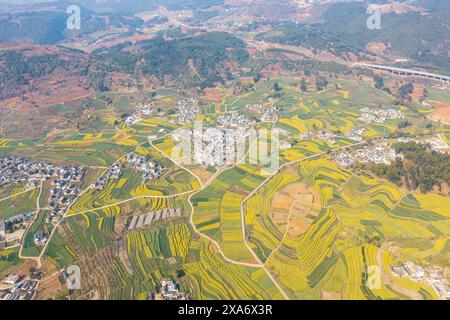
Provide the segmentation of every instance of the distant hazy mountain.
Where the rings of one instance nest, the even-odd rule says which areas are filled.
[[[203,8],[211,6],[224,4],[225,0],[72,0],[70,4],[79,4],[93,10],[104,12],[131,13],[156,9],[159,6],[165,6],[170,10]],[[53,0],[17,0],[13,1],[5,0],[0,0],[0,4],[8,4],[9,6],[22,5],[29,5],[56,2]],[[64,1],[55,1],[58,2],[67,2],[63,0]]]

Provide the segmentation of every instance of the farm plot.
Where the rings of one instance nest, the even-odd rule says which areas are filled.
[[[1,277],[6,274],[9,269],[12,268],[20,263],[20,260],[18,256],[18,248],[13,248],[15,249],[11,249],[0,251],[0,277]]]
[[[6,220],[14,216],[26,213],[34,212],[36,209],[36,200],[39,193],[39,189],[34,189],[27,192],[19,194],[10,198],[6,198],[5,200],[0,200],[0,219]]]
[[[199,231],[208,235],[215,239],[221,246],[225,254],[230,258],[242,261],[248,260],[252,262],[253,258],[243,242],[241,211],[241,203],[247,195],[264,181],[265,177],[260,175],[260,170],[257,166],[243,165],[239,165],[231,169],[227,170],[221,174],[205,189],[192,198],[192,202],[194,210],[193,219],[196,226]]]
[[[164,167],[163,175],[155,180],[143,184],[142,177],[142,173],[130,168],[126,168],[119,179],[109,179],[101,190],[95,189],[91,189],[85,193],[75,202],[71,208],[70,213],[71,214],[105,206],[129,200],[138,199],[145,202],[145,197],[162,197],[174,195],[191,191],[199,188],[199,184],[197,180],[185,170],[177,168],[167,159],[158,160]]]
[[[162,119],[157,119],[153,118],[151,119],[147,119],[143,120],[132,126],[132,128],[136,134],[143,135],[151,136],[165,134],[174,130],[177,127],[172,123],[168,122]]]
[[[276,207],[281,221],[285,220],[290,198],[285,195],[291,184],[298,191],[301,187],[295,179],[290,184],[285,172],[279,173],[259,192],[247,201],[246,208],[246,224],[251,245],[290,296],[300,299],[317,299],[322,298],[345,299],[373,299],[436,298],[430,287],[396,278],[390,275],[389,266],[398,261],[420,261],[445,267],[447,256],[445,248],[449,236],[448,209],[450,199],[435,195],[417,195],[407,194],[396,186],[368,175],[357,175],[341,169],[325,158],[304,162],[299,165],[299,174],[304,182],[315,190],[310,192],[320,198],[320,206],[316,207],[319,213],[310,221],[307,229],[301,233],[286,232],[290,227],[289,223],[284,225],[271,218],[270,210]],[[382,279],[379,287],[371,288],[367,285],[373,265],[382,268]],[[388,250],[380,250],[381,245],[386,248],[396,247],[395,259]]]
[[[113,299],[132,299],[155,291],[162,278],[172,278],[176,277],[182,291],[188,292],[190,297],[196,299],[202,298],[219,299],[233,298],[238,299],[260,299],[281,298],[262,270],[234,266],[224,261],[208,242],[194,237],[189,227],[183,223],[178,223],[130,232],[121,237],[116,224],[120,223],[118,216],[110,216],[97,212],[73,217],[63,226],[46,251],[47,258],[59,267],[67,266],[72,263],[79,264],[84,280],[81,294],[94,289],[99,291],[101,297]],[[65,244],[60,241],[65,238]]]
[[[46,211],[41,210],[33,223],[28,230],[23,241],[23,248],[22,255],[30,257],[36,257],[40,255],[42,249],[42,245],[37,245],[35,242],[35,235],[43,235],[45,236],[51,233],[53,229],[53,225],[50,223],[46,223],[45,219],[46,217]]]
[[[275,249],[282,239],[288,225],[293,203],[292,199],[289,195],[281,194],[283,189],[290,184],[292,184],[300,179],[297,176],[284,172],[277,175],[272,179],[255,195],[246,201],[245,210],[245,218],[249,241],[253,249],[258,255],[262,261],[265,261],[273,250]]]

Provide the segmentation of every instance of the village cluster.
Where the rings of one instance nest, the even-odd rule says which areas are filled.
[[[184,161],[188,163],[193,163],[201,165],[205,167],[221,167],[234,164],[241,159],[245,154],[246,146],[250,145],[253,140],[258,136],[256,130],[246,130],[241,128],[235,129],[229,129],[209,127],[210,128],[204,128],[186,129],[172,134],[172,139],[177,142],[181,142],[184,154]],[[179,157],[175,153],[174,157]]]
[[[362,141],[364,140],[363,135],[366,130],[365,128],[361,127],[355,127],[357,128],[353,128],[344,133],[344,136],[347,138],[357,141]]]
[[[325,141],[331,144],[336,144],[336,138],[341,136],[347,138],[357,141],[363,141],[363,135],[366,129],[361,127],[352,128],[352,129],[340,135],[336,133],[327,130],[311,131],[306,131],[298,137],[303,140],[309,138],[313,138]]]
[[[424,143],[428,144],[431,148],[433,150],[439,152],[444,153],[448,152],[449,148],[449,147],[445,141],[439,136],[435,137],[433,137],[424,141]]]
[[[375,109],[371,109],[367,107],[365,107],[360,110],[362,113],[359,119],[365,122],[372,122],[383,123],[387,121],[387,120],[404,119],[404,115],[400,110],[392,109],[385,110]]]
[[[0,157],[0,187],[1,187],[15,183],[25,183],[27,188],[30,189],[37,187],[40,181],[48,179],[56,174],[56,168],[52,164],[43,161],[39,162],[32,162],[23,157],[17,157],[9,156],[7,157]]]
[[[249,23],[247,22],[236,22],[232,21],[234,22],[228,22],[224,23],[220,22],[213,22],[208,24],[209,28],[213,30],[225,32],[230,33],[235,33],[235,32],[243,30],[245,27],[249,25]]]
[[[253,127],[256,125],[256,121],[244,115],[240,114],[236,112],[232,112],[231,114],[227,115],[222,115],[217,118],[217,122],[219,126],[226,128],[237,128],[248,129]]]
[[[197,100],[193,98],[189,100],[182,100],[178,102],[178,115],[177,122],[182,125],[186,125],[191,123],[195,120],[196,116],[200,114],[200,111]]]
[[[10,156],[0,158],[0,187],[16,183],[21,183],[25,185],[27,189],[33,189],[39,186],[39,184],[47,180],[52,179],[50,193],[48,200],[48,212],[46,218],[46,223],[53,223],[59,221],[64,213],[64,211],[75,199],[79,193],[79,186],[84,176],[85,168],[80,166],[56,166],[47,162],[33,162],[23,157],[14,157]],[[23,235],[23,230],[22,226],[27,226],[32,219],[34,212],[25,212],[0,222],[0,249],[7,247],[8,243],[12,243],[13,246],[20,241]],[[48,235],[44,234],[35,234],[34,237],[35,244],[39,246],[44,245],[48,239]]]
[[[135,106],[133,114],[129,116],[125,119],[125,124],[129,126],[133,125],[144,120],[145,117],[149,117],[155,114],[156,112],[154,108],[154,104],[153,103],[147,104],[140,103]]]
[[[345,167],[349,167],[353,165],[357,162],[365,164],[371,163],[380,164],[384,164],[388,165],[394,161],[398,158],[402,160],[404,156],[400,153],[397,153],[394,148],[392,148],[389,141],[382,139],[374,141],[372,145],[357,149],[354,151],[346,151],[340,152],[336,155],[334,159],[340,166]]]
[[[334,133],[330,131],[325,130],[322,130],[318,131],[307,131],[300,135],[298,139],[305,140],[303,139],[313,138],[325,141],[332,144],[335,144],[337,135]]]
[[[48,207],[50,211],[46,218],[46,222],[58,222],[61,218],[65,210],[72,204],[79,194],[79,186],[81,183],[85,173],[85,168],[78,166],[65,166],[57,168],[55,178],[51,183],[52,187],[50,194]]]
[[[276,107],[267,106],[267,105],[256,104],[254,105],[247,105],[246,108],[248,111],[253,112],[259,115],[261,123],[262,122],[274,122],[278,120],[278,108]]]
[[[122,174],[123,170],[123,166],[121,162],[120,161],[116,161],[115,163],[110,166],[106,174],[103,175],[99,177],[91,187],[91,188],[99,190],[102,190],[110,178],[112,180],[119,179]]]
[[[237,145],[245,144],[246,139],[249,138],[250,131],[244,130],[220,130],[216,128],[208,128],[202,131],[196,130],[193,131],[194,151],[193,159],[194,163],[203,165],[205,167],[219,167],[234,164],[236,160],[236,151]]]
[[[431,149],[431,150],[442,153],[447,153],[449,149],[449,146],[439,135],[434,137],[429,137],[421,140],[409,137],[402,137],[397,139],[397,141],[403,143],[414,142],[420,144],[428,144]]]
[[[0,286],[0,300],[31,300],[35,296],[38,286],[38,281],[27,278],[13,274],[11,274],[1,281]]]
[[[161,176],[163,169],[162,165],[156,162],[147,159],[143,156],[138,155],[134,153],[128,153],[125,157],[126,161],[125,163],[125,167],[130,167],[138,171],[142,172],[143,183],[146,183],[155,179]]]
[[[446,278],[443,271],[438,268],[433,266],[429,266],[423,267],[412,262],[410,260],[404,264],[396,266],[392,265],[391,264],[390,269],[393,275],[401,278],[404,277],[408,278],[416,282],[419,282],[432,287],[440,299],[446,299],[450,298],[450,285],[446,282]]]
[[[146,183],[160,177],[163,171],[163,166],[156,162],[147,159],[143,156],[138,155],[134,153],[129,153],[125,155],[125,162],[117,161],[112,165],[109,168],[108,172],[104,175],[98,178],[92,186],[95,189],[102,190],[110,178],[111,179],[119,179],[123,172],[124,168],[131,168],[143,173],[142,174],[142,182]]]

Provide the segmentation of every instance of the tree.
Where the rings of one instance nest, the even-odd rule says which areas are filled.
[[[304,75],[308,77],[311,76],[311,72],[310,67],[309,69],[306,65],[303,70],[304,71]]]
[[[185,276],[185,271],[182,269],[180,269],[176,271],[176,277],[179,279]]]
[[[389,166],[386,172],[386,178],[390,181],[394,183],[399,184],[401,181],[401,169],[396,165],[393,165]]]
[[[377,75],[375,75],[374,78],[375,84],[375,88],[380,89],[382,89],[384,86],[384,79],[381,77]]]
[[[278,82],[275,82],[274,85],[274,91],[277,92],[281,91],[282,89]]]
[[[302,79],[300,86],[300,88],[302,92],[306,92],[308,91],[308,87],[307,83],[305,79]]]
[[[254,83],[258,83],[261,79],[261,74],[258,72],[253,78]]]
[[[400,87],[397,93],[397,97],[402,100],[410,98],[409,95],[409,94],[413,93],[414,89],[414,87],[412,83],[408,83]]]
[[[397,158],[396,161],[388,166],[383,164],[377,165],[371,168],[374,173],[385,178],[394,183],[400,184],[404,182],[407,188],[411,190],[415,190],[419,188],[422,193],[431,191],[435,187],[440,188],[442,184],[450,184],[450,155],[432,151],[429,145],[419,144],[412,142],[407,143],[401,143],[393,145],[394,149],[399,153],[403,153],[405,161]]]
[[[397,125],[398,128],[401,129],[406,128],[412,125],[411,122],[410,122],[407,120],[401,120],[403,121],[399,121]]]
[[[320,77],[320,76],[316,78],[316,85],[317,91],[320,91],[324,89],[328,85],[328,81],[323,77]]]

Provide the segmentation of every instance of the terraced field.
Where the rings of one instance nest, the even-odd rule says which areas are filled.
[[[241,203],[247,195],[264,181],[265,177],[260,175],[260,168],[249,165],[239,165],[231,169],[227,170],[222,173],[205,189],[198,193],[192,198],[192,202],[194,210],[193,215],[193,220],[197,230],[215,239],[221,246],[226,256],[239,261],[253,261],[253,257],[243,242],[241,211]]]
[[[279,154],[280,169],[269,171],[267,163],[241,164],[224,168],[207,168],[181,163],[171,158],[175,145],[169,134],[177,129],[175,109],[177,101],[186,97],[176,90],[158,89],[152,101],[160,111],[157,117],[148,118],[129,127],[122,122],[137,102],[133,94],[107,93],[90,101],[89,121],[81,123],[78,130],[58,131],[32,139],[0,139],[0,156],[12,153],[60,164],[77,164],[89,167],[80,188],[82,192],[59,224],[46,224],[44,209],[40,212],[23,241],[23,256],[38,257],[43,249],[43,267],[49,263],[59,270],[75,264],[81,267],[83,290],[70,292],[71,298],[83,298],[90,293],[107,299],[144,299],[157,290],[163,278],[176,280],[183,292],[196,299],[336,299],[437,299],[436,293],[428,285],[393,276],[390,266],[408,261],[448,268],[450,249],[450,199],[444,192],[425,195],[409,191],[359,170],[341,169],[328,154],[331,150],[353,148],[358,141],[344,137],[346,132],[357,127],[366,129],[362,137],[367,140],[399,133],[398,120],[381,123],[369,123],[359,120],[362,106],[374,109],[401,109],[411,123],[402,133],[426,135],[439,132],[444,141],[450,141],[448,127],[430,127],[425,117],[431,111],[417,104],[408,107],[396,104],[392,96],[361,81],[333,79],[326,89],[319,92],[301,92],[297,79],[277,79],[282,89],[274,94],[275,80],[257,82],[254,90],[233,96],[226,90],[220,91],[222,101],[200,100],[201,114],[197,117],[209,125],[216,125],[217,115],[235,111],[256,119],[245,107],[249,104],[265,104],[278,107],[279,121],[258,123],[256,129],[280,128],[282,140],[291,143]],[[142,173],[126,165],[120,178],[108,180],[101,191],[90,187],[116,161],[126,162],[124,157],[129,151],[153,159],[164,167],[163,175],[153,181],[142,183]],[[35,211],[39,189],[25,191],[22,184],[0,188],[0,219]],[[142,228],[128,228],[133,216],[165,209],[182,209],[183,217],[158,221]],[[19,265],[18,249],[0,250],[0,274]],[[32,235],[55,230],[47,247],[36,247]],[[313,136],[306,138],[299,137],[307,131],[316,133],[323,129],[334,134],[335,141],[326,141]],[[381,284],[376,289],[369,286],[374,265],[381,270]],[[51,183],[47,180],[39,202],[42,209],[46,207]],[[259,147],[271,144],[261,140],[253,142]],[[60,107],[68,111],[70,104]]]
[[[142,173],[129,167],[125,169],[120,179],[109,179],[102,190],[91,189],[84,193],[72,206],[69,214],[72,214],[92,209],[99,208],[130,200],[136,199],[145,202],[146,197],[154,198],[157,197],[170,197],[189,192],[200,188],[199,183],[196,178],[186,171],[175,166],[170,160],[161,157],[159,153],[144,146],[136,148],[136,152],[145,156],[149,156],[153,159],[160,162],[164,169],[163,175],[155,180],[144,184],[142,181]]]
[[[444,248],[448,240],[450,199],[436,195],[410,195],[396,186],[367,175],[357,175],[340,169],[325,157],[321,159],[301,162],[298,167],[289,167],[275,176],[257,193],[246,202],[246,226],[251,247],[265,263],[291,298],[307,299],[325,298],[342,299],[400,299],[435,298],[435,292],[429,287],[394,277],[388,267],[398,261],[430,261],[444,267],[448,256]],[[298,229],[299,222],[292,213],[296,206],[295,198],[302,199],[299,206],[310,215],[306,229]],[[366,285],[374,265],[382,269],[382,279],[380,287],[372,289]],[[312,201],[308,203],[299,191],[305,188],[299,182],[311,187]],[[320,203],[318,215],[311,215],[315,196]],[[401,252],[392,257],[389,247],[401,247]],[[296,194],[288,194],[289,185],[295,185]]]
[[[121,222],[118,214],[112,215],[108,212],[102,211],[69,218],[47,249],[46,256],[61,268],[73,263],[80,265],[84,277],[88,278],[84,292],[101,287],[101,296],[113,299],[131,299],[148,293],[158,285],[161,278],[176,276],[182,269],[184,275],[179,279],[182,289],[189,290],[192,298],[225,299],[244,299],[279,298],[277,291],[264,273],[257,269],[234,266],[224,261],[209,243],[194,236],[191,230],[183,219],[171,224],[138,231],[127,232],[123,236],[118,237],[122,232],[120,228]],[[60,241],[67,239],[65,243]]]

